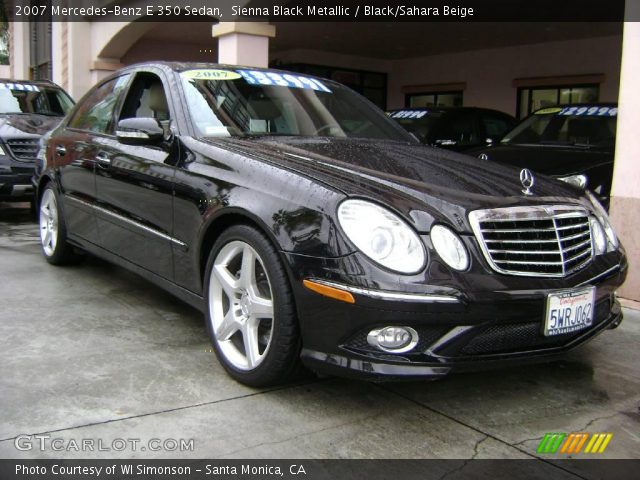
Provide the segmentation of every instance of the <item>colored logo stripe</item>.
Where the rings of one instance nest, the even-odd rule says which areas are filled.
[[[587,445],[585,449],[585,453],[603,453],[611,440],[612,436],[612,433],[600,433],[598,434],[594,434]]]
[[[537,449],[537,453],[548,454],[555,454],[556,452],[564,454],[593,453],[603,453],[614,435],[611,433],[598,433],[590,434],[581,432],[579,433],[549,433],[545,434]]]
[[[559,453],[566,453],[568,454],[579,453],[590,434],[584,433],[571,433],[567,438],[562,447]]]
[[[537,453],[556,453],[566,435],[565,433],[547,433],[543,438],[537,449]]]

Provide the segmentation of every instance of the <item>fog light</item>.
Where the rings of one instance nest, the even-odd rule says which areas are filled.
[[[403,353],[409,351],[415,347],[418,342],[419,337],[416,331],[409,327],[388,326],[383,328],[371,330],[367,337],[367,342],[371,345],[376,347],[386,352],[395,353]]]

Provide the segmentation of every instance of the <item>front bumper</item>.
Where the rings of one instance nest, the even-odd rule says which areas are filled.
[[[437,378],[453,372],[477,370],[516,363],[527,363],[552,359],[593,338],[606,329],[615,327],[622,321],[622,312],[614,292],[625,279],[627,266],[624,256],[606,259],[619,262],[611,265],[600,264],[570,279],[543,280],[516,278],[511,280],[508,276],[483,274],[456,288],[449,285],[422,285],[423,301],[412,300],[413,291],[404,299],[378,294],[390,289],[353,288],[354,305],[322,296],[301,286],[301,278],[317,277],[320,272],[327,276],[348,270],[346,263],[364,265],[347,257],[333,261],[326,259],[314,266],[308,257],[304,260],[289,255],[293,268],[293,282],[303,339],[302,361],[313,370],[333,374],[377,380],[389,380],[423,378]],[[543,329],[547,295],[552,292],[585,285],[596,285],[595,312],[592,326],[580,331],[549,337],[544,336]],[[367,333],[375,327],[408,326],[419,332],[419,342],[410,352],[398,354],[384,352],[367,343]],[[361,271],[361,278],[370,278],[371,272]],[[508,289],[506,283],[514,283]],[[521,288],[528,283],[529,289]]]
[[[0,201],[28,201],[33,198],[35,191],[32,180],[34,169],[29,167],[13,168],[7,172],[0,170]]]

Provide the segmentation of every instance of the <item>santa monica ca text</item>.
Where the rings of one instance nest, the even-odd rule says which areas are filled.
[[[50,474],[56,476],[84,476],[93,477],[108,476],[116,474],[128,475],[161,476],[187,475],[203,472],[207,475],[249,475],[272,476],[284,476],[283,467],[272,465],[249,465],[245,464],[240,466],[228,465],[207,465],[202,468],[187,466],[158,466],[142,464],[132,464],[124,463],[119,465],[101,466],[60,465],[55,464],[50,467],[39,465],[27,465],[17,464],[15,468],[16,475],[32,476]],[[293,464],[289,466],[289,475],[306,475],[306,471],[303,465]]]

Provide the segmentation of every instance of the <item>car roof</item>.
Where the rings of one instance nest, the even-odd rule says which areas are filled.
[[[339,83],[324,77],[319,77],[311,74],[300,72],[295,72],[279,69],[240,65],[222,64],[211,62],[191,62],[169,61],[146,61],[128,65],[118,71],[134,70],[154,67],[164,69],[169,69],[178,73],[188,70],[199,69],[244,70],[250,70],[270,72],[276,72],[284,74],[295,74],[302,75],[306,77],[315,78],[328,82],[339,84]]]
[[[403,111],[428,111],[442,113],[448,112],[471,111],[486,111],[498,113],[507,116],[512,116],[507,113],[499,110],[482,107],[464,106],[460,107],[442,106],[430,106],[426,107],[411,107],[387,110],[387,113],[393,113]]]
[[[26,84],[30,85],[45,86],[57,88],[62,88],[50,80],[20,80],[4,78],[0,78],[0,83]]]
[[[563,104],[547,105],[549,106],[542,107],[530,113],[533,114],[532,115],[544,110],[551,109],[571,107],[581,108],[584,107],[616,107],[619,105],[615,102],[592,102],[588,103]],[[548,113],[554,113],[553,111]]]

